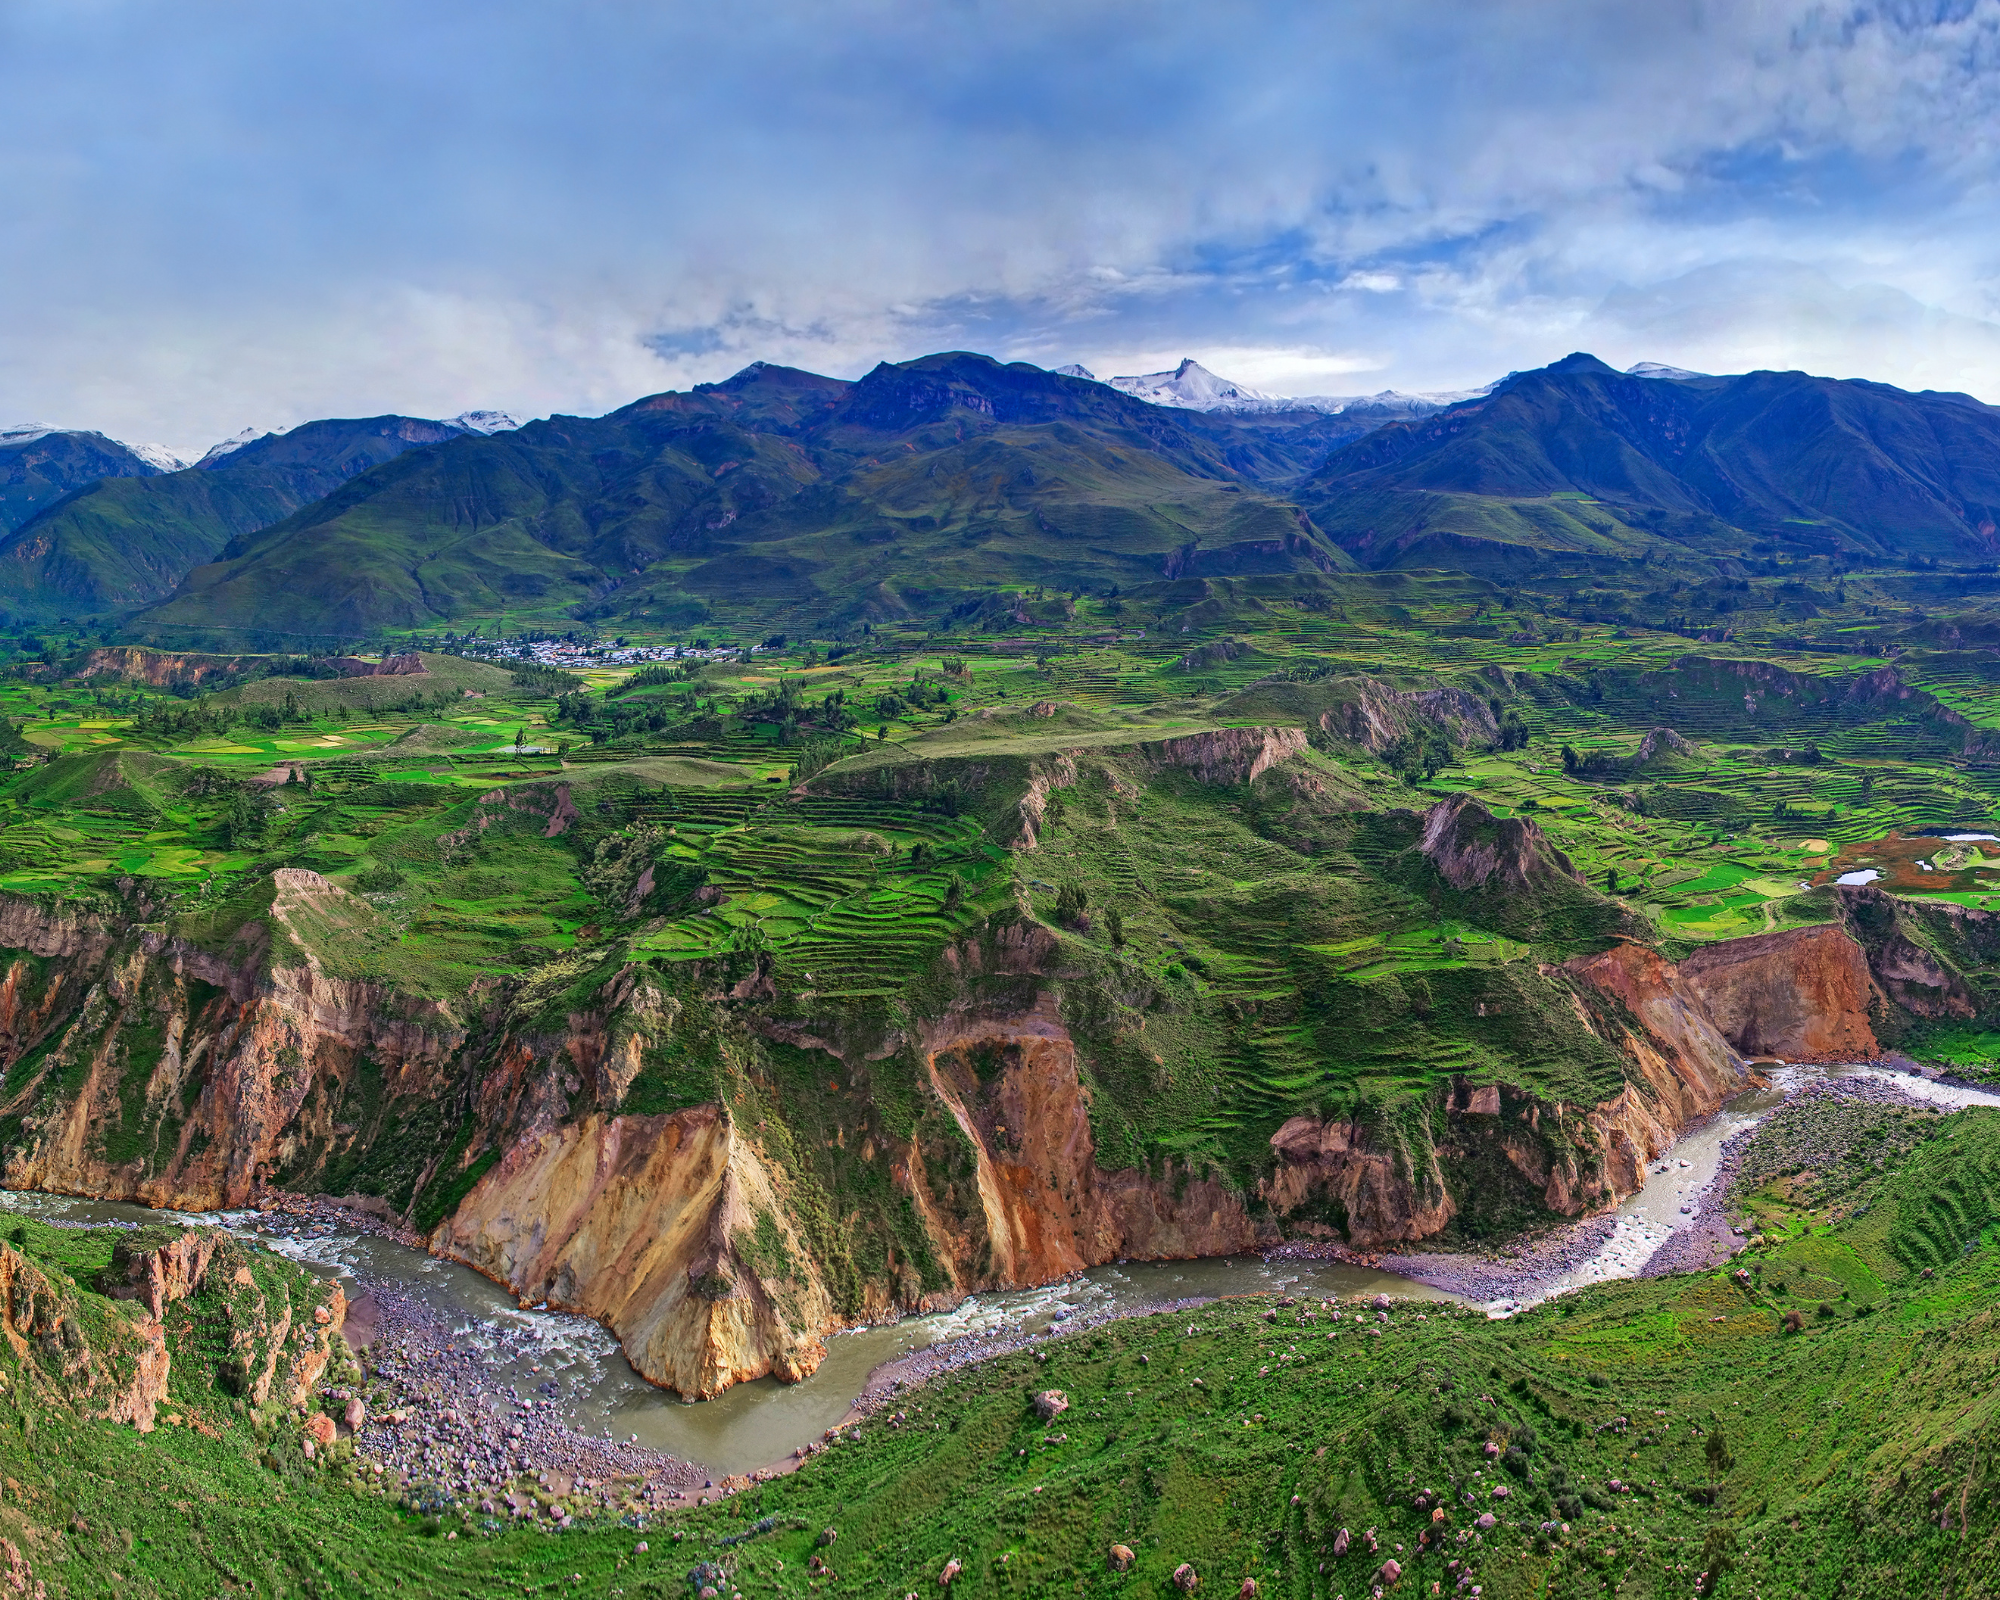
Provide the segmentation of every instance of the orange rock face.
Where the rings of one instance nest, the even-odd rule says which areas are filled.
[[[1864,950],[1845,930],[1827,925],[1722,942],[1699,949],[1680,964],[1680,976],[1724,1038],[1742,1054],[1797,1060],[1850,1059],[1874,1055],[1880,1050],[1869,1020],[1871,1005],[1881,1003]]]
[[[824,1354],[822,1335],[839,1324],[810,1252],[792,1231],[778,1179],[718,1107],[702,1106],[667,1116],[592,1118],[525,1137],[485,1176],[433,1239],[433,1250],[465,1262],[524,1297],[601,1319],[617,1333],[636,1370],[689,1396],[710,1397],[736,1382],[769,1374],[794,1382],[815,1370]],[[759,1269],[753,1242],[761,1226],[776,1229],[789,1270]]]

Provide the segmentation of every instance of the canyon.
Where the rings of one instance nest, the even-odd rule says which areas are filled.
[[[326,952],[370,915],[364,903],[315,874],[291,868],[274,875],[260,910],[220,940],[18,897],[0,899],[0,1037],[7,1051],[5,1184],[196,1210],[252,1204],[279,1187],[326,1187],[416,1106],[445,1110],[409,1152],[403,1192],[354,1194],[532,1303],[580,1312],[610,1326],[641,1374],[692,1397],[765,1375],[794,1380],[813,1372],[836,1328],[952,1304],[973,1291],[1044,1283],[1114,1259],[1210,1256],[1313,1237],[1363,1252],[1435,1237],[1480,1196],[1454,1177],[1469,1159],[1498,1156],[1554,1217],[1601,1213],[1633,1193],[1679,1131],[1755,1080],[1752,1055],[1842,1059],[1879,1050],[1872,1026],[1916,977],[1907,939],[1878,938],[1873,952],[1850,925],[1873,891],[1850,891],[1844,922],[1712,944],[1677,964],[1630,939],[1535,973],[1531,981],[1625,1064],[1617,1091],[1588,1102],[1550,1100],[1502,1079],[1456,1077],[1391,1120],[1353,1114],[1289,1116],[1267,1136],[1267,1159],[1247,1173],[1192,1161],[1131,1165],[1105,1159],[1092,1113],[1102,1078],[1090,1044],[1065,1019],[1065,955],[1050,931],[1019,922],[943,953],[944,999],[931,1015],[857,1041],[760,1014],[724,1017],[698,996],[668,993],[645,965],[621,964],[582,1006],[552,1014],[518,989],[437,1001],[343,975]],[[873,1216],[835,1205],[780,1113],[773,1058],[829,1080],[844,1109],[829,1143],[879,1177],[889,1206]],[[618,1109],[651,1059],[692,1048],[710,1029],[733,1057],[717,1098],[655,1115]],[[1464,808],[1453,801],[1430,816],[1425,835],[1461,879],[1552,871],[1520,825],[1503,825],[1485,847],[1466,846]],[[1003,980],[1010,999],[980,992],[980,978]],[[1264,759],[1263,745],[1240,741],[1245,764]]]

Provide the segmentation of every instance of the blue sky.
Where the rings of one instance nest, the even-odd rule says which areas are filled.
[[[2000,103],[2000,0],[1865,5],[1612,3],[1183,4],[1160,0],[766,4],[356,0],[320,7],[176,0],[0,0],[0,424],[34,419],[189,449],[250,426],[389,411],[442,416],[475,406],[592,413],[766,358],[854,376],[876,362],[957,346],[1108,374],[1154,370],[1184,355],[1276,393],[1342,393],[1466,386],[1585,347],[1620,365],[1649,358],[1710,370],[1787,367],[2000,397],[2000,237],[1993,189]]]

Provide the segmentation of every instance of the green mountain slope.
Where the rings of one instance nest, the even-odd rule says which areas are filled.
[[[112,475],[108,471],[36,512],[0,542],[0,609],[20,616],[81,615],[128,608],[165,598],[193,567],[214,559],[233,537],[274,523],[364,471],[412,448],[456,437],[463,431],[448,424],[391,416],[366,419],[319,421],[256,440],[206,466],[160,475]]]
[[[120,442],[94,432],[19,430],[11,436],[0,435],[0,534],[12,531],[43,508],[81,487],[103,478],[145,479],[158,475],[159,469]]]
[[[276,640],[505,612],[681,622],[717,609],[799,626],[944,611],[1006,584],[1100,589],[1166,577],[1345,569],[1352,564],[1291,505],[1240,479],[1215,431],[1096,384],[957,352],[879,368],[854,385],[760,364],[721,384],[649,399],[598,420],[556,417],[508,435],[462,439],[370,472],[276,526],[236,544],[141,621],[152,637]],[[1292,461],[1272,448],[1259,458],[1275,472]]]
[[[1992,560],[2000,505],[2000,411],[1961,394],[1907,393],[1879,384],[1773,372],[1684,380],[1634,378],[1579,353],[1545,369],[1518,375],[1496,393],[1422,420],[1389,425],[1336,452],[1297,492],[1299,498],[1343,546],[1371,565],[1450,565],[1497,571],[1536,566],[1554,552],[1628,560],[1665,555],[1705,563],[1741,552],[1741,530],[1754,530],[1797,550],[1867,559],[1924,557],[1959,562]]]

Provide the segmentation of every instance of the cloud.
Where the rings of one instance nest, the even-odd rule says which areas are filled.
[[[1642,355],[1728,369],[1756,359],[2000,393],[1991,219],[2000,90],[2000,0],[1889,7],[1499,0],[1472,9],[1277,2],[1198,8],[1145,0],[766,3],[704,9],[619,0],[556,9],[524,0],[258,8],[220,0],[20,0],[0,13],[0,275],[10,299],[0,343],[0,420],[28,414],[191,447],[254,422],[385,411],[591,411],[764,357],[843,373],[953,344],[1127,372],[1190,355],[1257,386],[1324,386],[1351,372],[1406,388],[1455,386],[1554,358],[1585,338],[1685,345]],[[1885,331],[1896,319],[1940,331],[1905,346]],[[1868,284],[1914,302],[1892,314]]]

